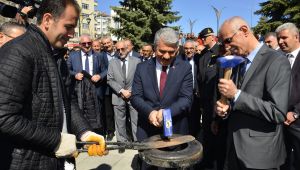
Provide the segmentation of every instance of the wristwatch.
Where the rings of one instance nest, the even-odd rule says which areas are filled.
[[[293,112],[293,115],[294,119],[298,119],[299,118],[299,114],[295,112]]]

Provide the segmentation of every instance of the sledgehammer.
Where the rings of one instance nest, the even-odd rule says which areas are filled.
[[[225,79],[229,80],[231,76],[232,72],[232,68],[236,67],[238,65],[243,62],[244,62],[245,59],[242,57],[230,55],[222,57],[221,57],[217,59],[217,63],[218,62],[220,67],[224,69],[224,79]],[[226,97],[222,95],[220,101],[223,104],[227,104],[227,99]]]

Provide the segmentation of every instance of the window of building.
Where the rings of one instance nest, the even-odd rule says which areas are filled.
[[[83,29],[89,29],[89,24],[85,23],[83,23],[82,26]]]
[[[82,8],[88,10],[89,8],[89,4],[82,3]]]

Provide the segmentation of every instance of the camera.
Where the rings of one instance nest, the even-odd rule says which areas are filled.
[[[20,5],[20,9],[21,9],[26,6],[32,6],[33,8],[32,10],[28,12],[27,16],[30,18],[33,18],[36,14],[38,8],[39,8],[42,1],[43,0],[8,0],[10,1]]]

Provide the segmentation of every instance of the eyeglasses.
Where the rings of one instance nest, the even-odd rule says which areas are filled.
[[[237,33],[236,31],[232,36],[223,40],[223,43],[226,44],[230,44],[232,41],[234,37]]]
[[[88,46],[86,45],[91,46],[92,44],[92,42],[81,42],[80,44],[84,46]]]

